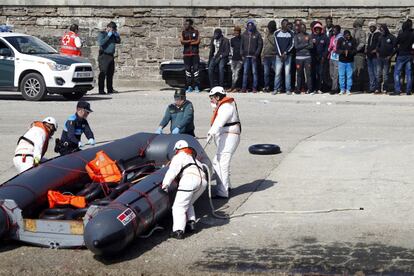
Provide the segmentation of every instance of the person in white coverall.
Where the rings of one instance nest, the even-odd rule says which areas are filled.
[[[49,141],[57,129],[58,127],[56,120],[52,117],[46,117],[42,122],[36,121],[32,123],[30,128],[24,135],[19,138],[15,152],[13,160],[14,165],[18,172],[20,173],[38,165],[41,161],[47,150]]]
[[[230,164],[232,157],[236,150],[240,142],[241,126],[237,106],[233,98],[226,96],[226,93],[223,87],[214,87],[209,94],[211,104],[214,109],[213,116],[211,122],[211,127],[207,136],[207,141],[209,141],[213,138],[217,146],[217,151],[213,161],[213,166],[217,176],[216,180],[217,186],[216,195],[213,197],[220,199],[229,197],[229,189],[231,189],[230,174]]]
[[[172,207],[173,223],[173,227],[171,237],[178,239],[183,239],[186,227],[191,231],[194,231],[196,218],[193,204],[201,195],[204,191],[207,185],[206,176],[202,168],[202,163],[196,159],[196,152],[190,147],[186,141],[180,140],[175,145],[176,154],[171,161],[169,168],[165,175],[162,185],[162,189],[167,192],[169,187],[176,178],[180,179],[175,199]]]

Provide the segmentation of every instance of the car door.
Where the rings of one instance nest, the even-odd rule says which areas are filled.
[[[13,50],[9,47],[0,39],[0,88],[4,88],[7,87],[9,88],[14,86],[15,63],[15,59],[14,55]]]

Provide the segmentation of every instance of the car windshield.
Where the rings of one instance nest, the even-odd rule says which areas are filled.
[[[12,37],[7,37],[5,38],[15,49],[21,53],[26,54],[30,54],[34,55],[39,54],[56,54],[57,52],[56,50],[41,40],[35,37],[29,36],[10,36]]]

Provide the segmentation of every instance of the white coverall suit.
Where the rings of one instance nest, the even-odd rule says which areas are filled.
[[[20,139],[16,148],[15,153],[15,157],[13,158],[13,162],[16,169],[20,173],[29,169],[34,166],[34,162],[35,158],[41,161],[44,148],[47,144],[49,142],[45,140],[48,139],[45,130],[37,126],[33,125],[22,137],[26,139]],[[28,142],[31,141],[32,143]]]
[[[186,152],[181,151],[173,157],[168,170],[163,180],[162,187],[164,189],[169,186],[180,173],[181,171],[181,178],[179,182],[178,189],[172,208],[173,220],[173,232],[180,230],[184,232],[187,221],[196,220],[195,212],[193,204],[203,193],[207,185],[206,176],[201,166],[201,163]],[[197,165],[193,165],[186,167],[182,172],[182,169],[187,165],[196,163]]]
[[[238,147],[240,140],[241,128],[239,116],[235,102],[219,104],[217,115],[207,135],[212,135],[217,146],[217,151],[213,161],[213,167],[216,173],[217,193],[218,196],[227,197],[229,196],[228,189],[231,188],[230,175],[230,163],[233,155]],[[231,126],[225,126],[229,124]]]

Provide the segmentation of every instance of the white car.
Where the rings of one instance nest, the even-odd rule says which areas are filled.
[[[81,57],[60,55],[56,50],[41,40],[35,37],[23,34],[7,32],[0,32],[0,91],[20,91],[26,100],[37,101],[44,99],[47,94],[60,94],[67,99],[72,100],[78,100],[90,90],[94,88],[94,73],[91,63],[87,60]]]

